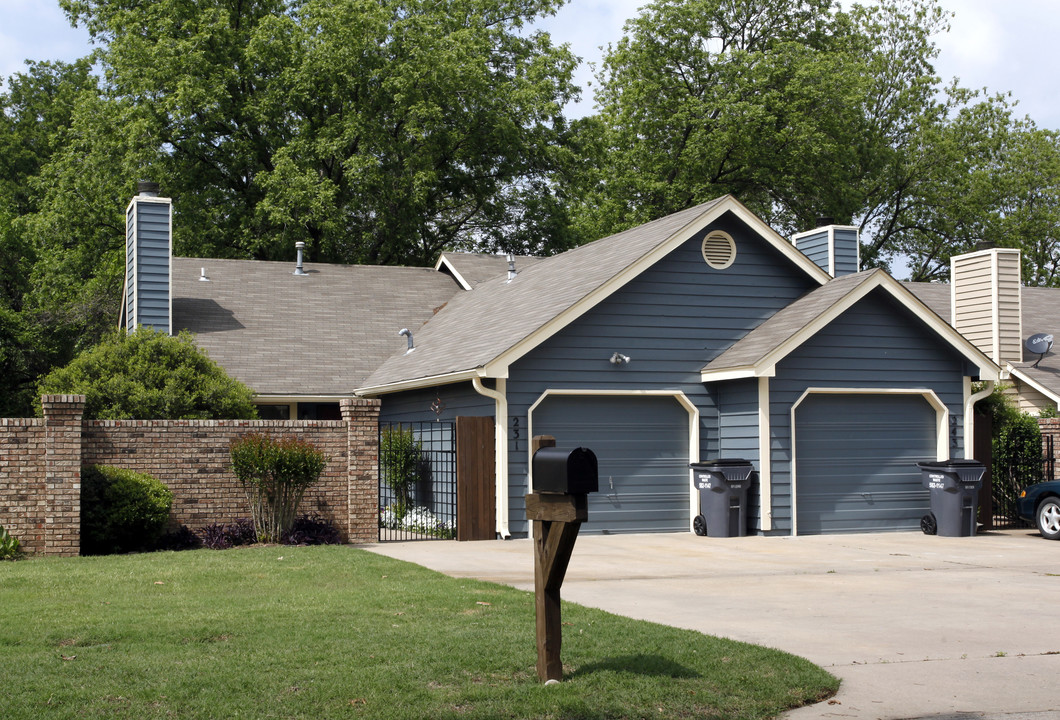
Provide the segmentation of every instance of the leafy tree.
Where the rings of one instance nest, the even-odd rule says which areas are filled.
[[[83,325],[71,328],[59,321],[67,313],[66,304],[54,302],[55,296],[64,297],[81,284],[65,278],[47,291],[38,288],[38,280],[48,275],[42,269],[55,258],[48,251],[77,245],[77,239],[61,232],[49,237],[52,243],[40,243],[25,221],[40,209],[40,172],[68,142],[67,132],[79,102],[85,97],[94,97],[97,87],[88,59],[70,63],[29,62],[26,71],[7,78],[5,91],[0,94],[0,262],[5,270],[0,275],[0,416],[33,415],[34,387],[40,375],[55,366],[69,361],[79,337],[96,338]],[[57,314],[52,310],[62,307],[64,312]]]
[[[1025,249],[1025,279],[1034,284],[1056,284],[1057,173],[1060,148],[1055,134],[1037,129],[1030,120],[1015,118],[1007,97],[942,86],[932,64],[939,51],[931,37],[947,29],[947,15],[934,0],[886,0],[841,12],[834,0],[654,0],[626,25],[624,37],[606,52],[596,97],[600,113],[578,125],[579,146],[596,160],[582,163],[567,185],[576,231],[587,241],[729,192],[784,233],[809,229],[822,214],[862,228],[862,265],[887,266],[898,254],[909,258],[914,280],[939,279],[947,273],[949,256],[970,250],[982,239]]]
[[[38,388],[38,394],[82,394],[86,396],[85,417],[93,419],[195,419],[254,418],[253,392],[240,382],[231,378],[201,350],[194,345],[191,335],[185,332],[175,338],[142,326],[132,333],[121,331],[107,336],[100,344],[84,352],[68,365],[53,371],[43,378]]]
[[[554,47],[546,34],[518,32],[525,22],[554,11],[562,0],[396,0],[197,0],[162,0],[145,5],[131,0],[61,0],[71,20],[84,25],[101,48],[105,103],[122,121],[104,132],[104,156],[113,139],[129,145],[141,168],[178,201],[175,245],[180,254],[271,259],[290,256],[293,241],[305,240],[309,259],[390,264],[430,263],[443,247],[478,245],[537,251],[567,242],[553,216],[562,207],[551,195],[550,179],[561,165],[567,127],[560,108],[577,92],[570,79],[576,61],[567,49]],[[106,171],[109,187],[137,179]],[[102,187],[89,198],[110,202]],[[110,212],[119,218],[123,205],[109,202]]]

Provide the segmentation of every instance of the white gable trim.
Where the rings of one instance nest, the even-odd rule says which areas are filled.
[[[817,282],[823,285],[831,279],[826,273],[733,197],[726,196],[604,283],[488,363],[484,368],[483,377],[507,377],[509,366],[599,304],[647,270],[661,259],[726,213],[731,212]]]
[[[774,375],[777,364],[872,291],[878,288],[883,289],[979,369],[981,380],[998,380],[1002,370],[951,326],[928,308],[908,290],[883,271],[876,271],[868,278],[776,348],[765,355],[751,366],[701,371],[702,381],[708,382],[739,377],[757,377]],[[727,373],[742,373],[728,377]]]
[[[444,266],[457,282],[463,290],[467,291],[472,289],[471,284],[467,282],[465,278],[459,273],[453,264],[444,253],[438,257],[439,258],[434,267],[435,271],[441,271],[441,268]]]
[[[1054,391],[1041,384],[1019,369],[1010,364],[1006,366],[1010,376],[1028,385],[1035,390],[1054,402],[1060,409],[1060,396]]]

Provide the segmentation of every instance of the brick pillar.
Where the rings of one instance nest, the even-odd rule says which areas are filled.
[[[77,556],[80,550],[81,475],[82,449],[82,423],[86,397],[79,395],[43,395],[42,400],[45,430],[45,500],[44,537],[42,555]]]
[[[351,398],[339,401],[342,415],[347,424],[349,536],[350,543],[378,541],[379,503],[378,446],[378,422],[381,402],[377,399]]]

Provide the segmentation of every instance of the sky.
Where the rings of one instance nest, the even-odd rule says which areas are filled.
[[[1041,127],[1060,130],[1060,79],[1057,45],[1060,34],[1060,3],[1056,0],[940,0],[943,7],[955,13],[949,33],[936,38],[941,52],[935,67],[944,79],[958,77],[962,86],[1008,92],[1019,102],[1016,113],[1029,115]],[[71,27],[55,0],[0,0],[0,77],[4,78],[23,69],[23,60],[71,60],[86,54],[90,48],[87,32]],[[625,20],[635,15],[645,0],[570,0],[556,15],[539,24],[558,42],[569,43],[573,51],[584,60],[575,78],[584,89],[581,103],[568,109],[571,116],[592,113],[592,71],[588,63],[598,63],[607,44],[619,40]]]

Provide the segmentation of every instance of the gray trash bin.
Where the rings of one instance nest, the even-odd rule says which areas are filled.
[[[696,534],[714,537],[742,537],[747,535],[747,498],[753,467],[750,462],[742,459],[720,459],[709,463],[692,463],[694,482],[700,496],[700,514],[694,519],[693,528]]]
[[[921,528],[927,534],[936,534],[949,537],[975,536],[977,527],[977,512],[978,496],[986,466],[976,460],[968,459],[950,459],[946,461],[923,462],[917,463],[922,473],[922,483],[930,492],[931,513],[922,519]]]

